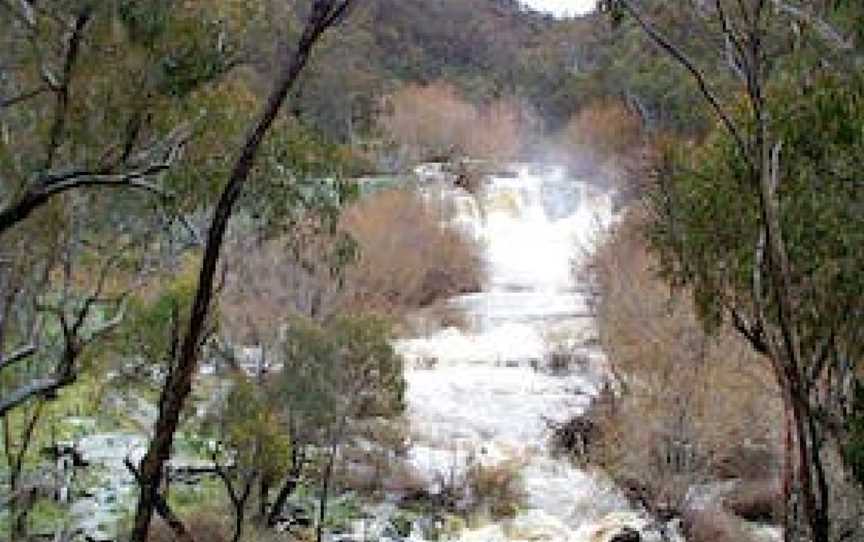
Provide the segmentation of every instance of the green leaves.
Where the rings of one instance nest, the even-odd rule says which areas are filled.
[[[133,0],[122,0],[117,3],[117,15],[127,29],[131,41],[152,48],[165,33],[168,28],[171,15],[170,11],[173,0],[155,0],[147,2],[141,2]]]
[[[374,416],[391,416],[403,411],[405,386],[402,360],[390,345],[391,333],[389,324],[379,318],[371,316],[340,316],[323,325],[304,319],[293,319],[289,325],[285,354],[285,362],[279,389],[292,413],[302,419],[334,424],[343,417],[360,418]]]
[[[841,350],[853,347],[853,315],[864,309],[864,279],[860,247],[864,245],[864,186],[859,179],[864,163],[864,104],[861,81],[820,76],[809,87],[791,86],[774,89],[770,100],[771,137],[781,144],[778,194],[783,234],[791,266],[797,330],[804,339],[804,353],[817,349],[816,339],[832,333],[841,338]],[[655,217],[649,232],[654,249],[664,258],[666,275],[679,283],[692,285],[697,305],[708,328],[716,325],[727,307],[734,305],[746,314],[755,295],[766,298],[768,319],[776,319],[776,288],[766,270],[767,252],[760,256],[760,239],[764,230],[759,188],[744,158],[726,133],[717,132],[695,149],[668,149],[666,165],[650,198]],[[757,288],[754,277],[761,274],[761,287]]]
[[[284,411],[274,397],[268,394],[267,390],[242,375],[233,379],[231,388],[220,416],[221,433],[219,437],[225,450],[229,452],[238,466],[245,470],[253,470],[266,477],[281,475],[285,465],[290,463],[292,444]]]

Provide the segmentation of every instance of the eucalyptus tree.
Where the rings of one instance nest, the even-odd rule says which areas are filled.
[[[854,323],[861,311],[860,248],[860,209],[862,193],[855,180],[862,140],[859,79],[854,73],[861,51],[850,36],[834,23],[847,24],[861,16],[852,3],[818,3],[753,0],[733,2],[719,0],[667,7],[633,0],[610,0],[604,3],[618,23],[631,19],[692,78],[718,123],[717,131],[696,154],[689,151],[660,163],[652,206],[655,216],[650,232],[654,247],[662,256],[667,277],[675,283],[690,285],[708,327],[725,318],[769,361],[786,405],[787,464],[784,513],[787,540],[797,535],[796,499],[802,510],[808,534],[817,542],[827,542],[831,536],[830,491],[826,465],[826,438],[834,437],[843,446],[843,420],[823,400],[823,391],[834,386],[833,375],[843,373],[847,379],[864,343]],[[693,10],[704,23],[695,33],[714,33],[715,55],[696,57],[688,53],[686,38],[674,40],[646,14],[670,9]],[[719,92],[704,61],[727,66],[739,84],[734,93]]]
[[[286,338],[283,370],[273,383],[273,393],[285,406],[292,433],[292,446],[301,448],[311,446],[324,450],[320,481],[319,514],[316,530],[317,540],[321,540],[326,517],[327,501],[338,448],[346,441],[354,421],[376,417],[388,418],[403,413],[405,386],[402,358],[393,350],[390,326],[386,321],[374,316],[337,316],[322,324],[296,317],[289,325]]]
[[[198,3],[151,2],[99,2],[72,0],[50,4],[25,1],[0,3],[0,25],[4,29],[0,53],[0,271],[3,294],[0,329],[0,373],[6,374],[35,357],[46,358],[44,370],[14,385],[7,379],[0,402],[0,416],[34,397],[48,396],[77,380],[79,358],[88,346],[121,323],[125,290],[133,287],[142,268],[153,268],[154,254],[146,248],[177,221],[178,212],[207,201],[207,187],[189,168],[211,165],[219,149],[202,147],[209,125],[233,98],[216,84],[243,60],[232,25],[241,14],[228,13],[223,3],[213,9]],[[54,353],[47,352],[53,330],[60,330]],[[230,137],[230,123],[222,119],[223,136]]]
[[[164,474],[164,465],[170,455],[181,411],[192,388],[192,379],[198,366],[202,342],[206,334],[218,264],[228,224],[251,173],[261,146],[279,114],[292,88],[309,60],[313,47],[327,29],[341,21],[353,0],[313,0],[310,6],[305,26],[295,48],[281,55],[272,89],[260,110],[259,116],[252,124],[233,163],[226,183],[221,191],[211,218],[201,264],[198,282],[185,331],[175,360],[163,386],[159,402],[159,410],[152,438],[141,464],[139,481],[140,495],[131,536],[132,542],[145,542],[154,509],[160,499],[159,490]],[[184,538],[190,538],[186,531]]]

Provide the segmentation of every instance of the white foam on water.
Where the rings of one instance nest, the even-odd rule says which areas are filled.
[[[565,461],[553,459],[546,452],[548,432],[546,420],[562,421],[585,408],[600,382],[590,374],[552,375],[533,368],[547,353],[550,334],[584,336],[594,330],[585,301],[572,271],[575,259],[594,243],[603,226],[612,219],[611,197],[581,181],[569,179],[563,167],[516,166],[515,175],[491,178],[479,196],[480,204],[465,192],[445,191],[441,197],[455,199],[453,221],[484,243],[488,280],[482,292],[453,298],[450,303],[466,312],[468,330],[449,328],[397,342],[396,349],[407,358],[407,399],[413,444],[409,457],[414,466],[432,477],[453,475],[469,461],[492,465],[509,461],[522,465],[520,474],[525,496],[524,509],[512,520],[462,532],[461,541],[564,540],[598,542],[617,525],[636,525],[642,517],[629,511],[626,503],[606,477],[577,469]]]

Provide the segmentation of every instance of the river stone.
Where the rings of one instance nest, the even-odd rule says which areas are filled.
[[[636,530],[629,527],[626,527],[613,537],[609,542],[641,542],[642,539],[640,533]]]

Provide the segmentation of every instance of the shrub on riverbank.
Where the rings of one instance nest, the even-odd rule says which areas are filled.
[[[758,520],[771,518],[772,496],[762,491],[779,477],[780,436],[775,428],[782,419],[779,395],[763,361],[731,330],[720,328],[713,336],[705,335],[686,292],[672,292],[656,275],[656,261],[647,253],[640,229],[639,210],[632,210],[598,247],[591,263],[598,290],[596,305],[597,324],[613,378],[610,390],[578,424],[570,423],[559,430],[559,442],[581,445],[585,460],[600,465],[625,486],[634,488],[633,495],[656,512],[679,512],[686,507],[688,493],[720,479],[736,478],[759,481],[761,490],[728,502],[731,509]],[[584,436],[560,435],[561,431],[574,431],[583,427],[591,429]]]
[[[290,236],[261,242],[249,236],[239,236],[230,245],[226,258],[228,265],[225,288],[220,300],[222,331],[230,334],[233,341],[249,343],[273,336],[286,314],[296,313],[314,318],[325,318],[340,313],[376,313],[398,321],[404,316],[419,309],[432,309],[437,303],[457,294],[479,290],[484,272],[480,244],[455,226],[447,224],[449,211],[413,190],[406,188],[379,191],[362,198],[344,210],[335,236],[313,217],[297,222]],[[458,319],[458,315],[439,314],[442,319]]]
[[[345,211],[341,226],[358,244],[360,260],[346,272],[346,304],[352,309],[372,310],[389,314],[400,313],[431,305],[438,301],[460,293],[476,291],[480,288],[483,270],[480,246],[456,227],[446,224],[444,210],[423,198],[419,193],[406,189],[394,189],[380,192],[361,200]]]

